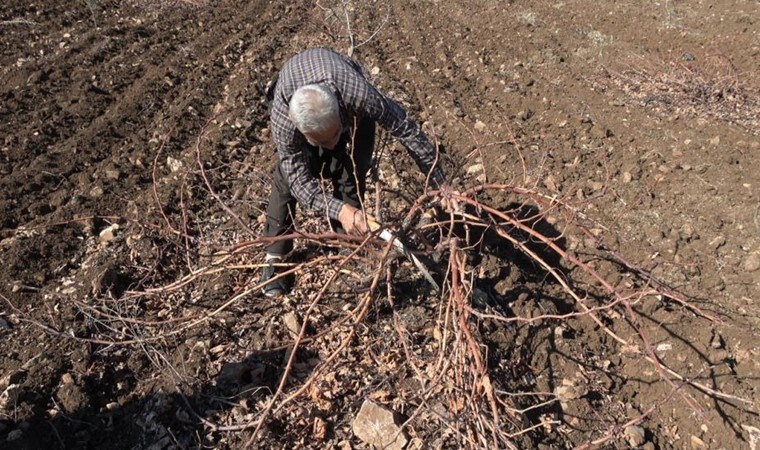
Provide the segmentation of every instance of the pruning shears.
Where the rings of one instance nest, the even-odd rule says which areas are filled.
[[[432,276],[428,268],[395,234],[386,228],[380,231],[379,235],[380,239],[390,243],[404,255],[409,260],[414,264],[424,277],[431,285],[435,291],[440,291],[440,288],[438,284]],[[381,228],[381,225],[373,219],[369,219],[368,222],[370,230],[375,231]]]

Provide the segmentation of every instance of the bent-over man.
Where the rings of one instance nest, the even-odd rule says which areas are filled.
[[[422,172],[426,174],[434,187],[441,187],[446,181],[438,160],[435,147],[417,125],[396,102],[382,94],[365,79],[361,66],[357,62],[330,49],[318,48],[303,51],[286,62],[279,75],[270,105],[270,127],[280,160],[274,169],[270,200],[268,205],[264,235],[270,238],[292,232],[297,203],[328,217],[335,228],[351,234],[367,233],[367,219],[359,204],[365,190],[366,176],[371,164],[375,137],[375,125],[379,124],[404,145]],[[280,270],[277,265],[293,248],[293,240],[279,240],[266,247],[266,265],[261,281],[273,280],[263,286],[263,294],[271,297],[289,292],[291,282],[285,277],[273,279]],[[320,181],[321,177],[332,181],[333,193],[325,196]]]

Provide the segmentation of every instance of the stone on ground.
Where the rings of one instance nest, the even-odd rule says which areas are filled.
[[[363,404],[356,418],[353,423],[353,433],[360,439],[374,448],[380,448],[388,450],[402,450],[407,443],[408,439],[405,433],[399,425],[397,417],[393,412],[368,400],[366,400]]]

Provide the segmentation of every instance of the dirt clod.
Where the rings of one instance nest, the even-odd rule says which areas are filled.
[[[753,252],[744,260],[742,268],[748,272],[756,272],[760,267],[760,252]]]
[[[60,405],[64,411],[71,414],[76,412],[88,404],[89,398],[81,387],[73,383],[68,383],[61,386],[56,393]]]

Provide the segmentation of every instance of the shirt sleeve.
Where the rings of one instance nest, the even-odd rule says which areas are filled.
[[[393,100],[385,96],[363,79],[357,77],[349,82],[341,90],[344,102],[355,110],[373,119],[402,143],[422,172],[429,177],[434,187],[438,187],[446,181],[439,154],[436,148],[418,126],[415,121],[411,120],[401,106]]]

